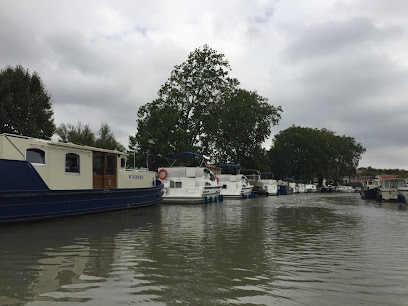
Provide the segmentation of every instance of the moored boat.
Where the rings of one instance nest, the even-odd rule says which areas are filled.
[[[192,204],[217,202],[221,200],[220,194],[221,186],[217,181],[213,172],[202,165],[205,159],[203,155],[191,152],[182,152],[178,153],[170,154],[166,156],[176,160],[168,167],[162,167],[158,169],[158,177],[163,182],[164,186],[163,203]],[[201,159],[200,166],[195,167],[179,166],[174,166],[175,161],[181,158],[197,158]]]
[[[261,179],[260,181],[262,185],[266,191],[267,195],[277,196],[278,195],[278,181],[274,179],[274,177],[273,173],[269,172],[263,172],[265,173],[261,173]]]
[[[360,193],[361,198],[366,199],[373,199],[377,198],[377,194],[380,186],[379,183],[378,179],[374,178],[369,178],[371,179],[366,179],[362,184],[361,190]]]
[[[154,173],[143,169],[126,170],[126,153],[70,143],[57,142],[29,137],[0,133],[0,222],[15,222],[116,210],[121,209],[151,205],[162,202],[163,186]]]
[[[400,193],[399,191],[400,187],[401,189],[406,186],[406,183],[404,178],[385,178],[383,179],[379,179],[379,187],[377,193],[377,197],[379,200],[392,201],[397,201]]]
[[[216,167],[234,169],[236,173],[230,173],[218,174],[217,177],[220,184],[222,186],[220,194],[226,198],[244,199],[253,197],[252,191],[254,187],[250,185],[248,178],[244,175],[240,173],[240,166],[237,164],[223,164]]]
[[[317,186],[314,184],[305,184],[304,189],[305,187],[304,192],[307,193],[316,193],[317,191]]]

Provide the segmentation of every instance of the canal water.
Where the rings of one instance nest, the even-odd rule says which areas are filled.
[[[408,211],[401,204],[361,200],[359,194],[300,194],[276,197],[260,197],[244,200],[226,200],[222,203],[202,205],[162,205],[134,210],[24,224],[4,225],[0,227],[0,305],[311,305],[408,305]]]

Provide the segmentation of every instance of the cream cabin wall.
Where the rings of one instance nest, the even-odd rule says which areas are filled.
[[[92,160],[92,152],[88,151],[76,150],[76,149],[52,147],[51,146],[46,149],[46,166],[33,165],[47,184],[49,188],[54,190],[77,189],[93,189],[93,180],[92,169],[93,165]],[[65,173],[65,161],[67,153],[74,153],[79,155],[80,163],[80,173]]]
[[[92,157],[92,151],[78,149],[74,148],[49,145],[49,142],[36,139],[21,137],[15,137],[0,135],[1,148],[0,155],[1,158],[17,160],[26,160],[26,150],[30,148],[42,149],[45,153],[45,165],[37,164],[32,164],[38,173],[50,189],[56,190],[75,189],[92,189],[93,185],[92,166],[93,168]],[[80,155],[80,174],[69,173],[65,173],[65,157],[66,153],[74,153]]]
[[[146,188],[151,187],[155,185],[156,176],[155,173],[150,172],[141,170],[131,170],[131,171],[123,169],[118,169],[117,176],[118,183],[117,186],[119,188]]]

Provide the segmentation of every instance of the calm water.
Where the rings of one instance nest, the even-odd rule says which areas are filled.
[[[395,205],[361,200],[358,194],[301,194],[276,197],[261,197],[245,200],[227,200],[223,203],[191,206],[181,205],[164,205],[122,212],[0,227],[0,305],[144,305],[356,305],[408,305],[408,211]]]

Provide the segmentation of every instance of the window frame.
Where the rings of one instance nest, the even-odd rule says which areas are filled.
[[[29,147],[31,148],[27,148],[25,154],[26,152],[25,159],[26,161],[33,165],[40,166],[46,166],[46,151],[42,149],[33,147]],[[43,157],[44,163],[32,162],[27,159],[27,153],[28,151],[33,152],[34,150],[43,152]]]
[[[76,153],[71,152],[67,152],[66,154],[65,152],[65,158],[64,173],[70,175],[80,175],[81,173],[81,168],[80,155]],[[77,157],[77,161],[78,167],[77,165],[78,171],[79,172],[75,172],[67,171],[67,159],[68,155],[74,155]]]

